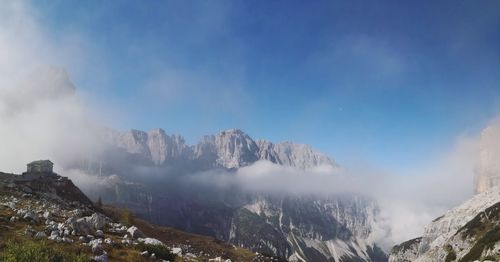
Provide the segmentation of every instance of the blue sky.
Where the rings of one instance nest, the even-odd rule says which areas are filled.
[[[498,112],[500,101],[500,1],[417,1],[411,2],[389,1],[54,1],[49,3],[34,1],[36,17],[54,41],[71,38],[70,43],[85,51],[79,65],[65,64],[81,92],[90,94],[95,103],[110,113],[105,115],[106,121],[122,129],[134,128],[146,130],[160,126],[170,133],[183,134],[189,143],[194,143],[203,135],[234,127],[240,128],[255,138],[265,138],[276,142],[287,140],[310,144],[342,163],[354,164],[360,159],[394,171],[408,170],[427,162],[449,148],[458,136],[478,133]]]

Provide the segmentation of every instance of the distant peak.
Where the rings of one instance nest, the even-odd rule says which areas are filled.
[[[245,133],[241,130],[236,128],[231,128],[233,129],[229,129],[221,131],[221,133]]]
[[[136,134],[141,134],[146,133],[144,131],[136,129],[130,129],[130,132]]]
[[[228,135],[245,136],[249,136],[246,133],[239,129],[234,128],[232,129],[222,130],[224,131],[219,132],[219,135]]]
[[[155,128],[153,129],[152,129],[148,132],[151,134],[166,134],[165,130],[164,130],[161,128]]]

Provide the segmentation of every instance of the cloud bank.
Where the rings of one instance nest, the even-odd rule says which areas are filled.
[[[347,167],[340,169],[323,166],[305,171],[279,165],[266,161],[259,161],[249,166],[241,168],[234,173],[210,171],[187,176],[188,183],[210,185],[215,188],[237,187],[249,192],[259,192],[270,194],[321,195],[344,194],[360,194],[374,198],[380,206],[380,214],[377,225],[373,225],[371,240],[388,250],[394,245],[422,235],[426,225],[449,209],[459,204],[472,196],[473,188],[473,171],[478,155],[478,136],[464,136],[456,139],[455,145],[432,163],[408,174],[394,174],[372,166],[362,167]]]
[[[75,88],[71,82],[65,70],[48,65],[62,65],[75,66],[81,54],[64,40],[52,41],[47,33],[36,18],[36,12],[23,1],[6,1],[0,8],[0,14],[3,18],[0,22],[0,135],[2,142],[0,153],[0,170],[8,172],[19,172],[24,171],[25,164],[35,159],[52,159],[56,164],[56,170],[60,170],[61,166],[68,162],[94,153],[100,148],[95,135],[96,129],[89,118],[84,104],[75,94]]]

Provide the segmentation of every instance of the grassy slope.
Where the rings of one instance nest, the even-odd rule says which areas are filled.
[[[256,254],[246,249],[235,247],[212,237],[188,233],[178,230],[172,228],[153,225],[144,220],[132,216],[132,222],[130,218],[124,220],[123,214],[128,212],[125,210],[105,205],[104,210],[107,215],[116,221],[120,221],[125,224],[133,224],[136,226],[148,236],[158,239],[167,245],[176,247],[180,245],[189,246],[195,252],[202,252],[208,256],[205,259],[209,257],[212,258],[220,256],[226,259],[230,259],[233,261],[254,261]]]

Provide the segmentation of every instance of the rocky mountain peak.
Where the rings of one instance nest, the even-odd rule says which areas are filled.
[[[297,144],[289,141],[276,144],[263,140],[255,141],[248,135],[240,129],[230,129],[221,131],[217,134],[204,136],[202,140],[194,146],[188,146],[182,136],[176,135],[169,135],[162,129],[158,128],[147,132],[136,130],[121,132],[110,129],[106,129],[103,136],[108,143],[124,150],[129,153],[138,155],[156,165],[161,165],[176,162],[189,163],[202,169],[213,168],[224,168],[231,169],[247,166],[259,160],[266,160],[276,164],[294,167],[302,169],[307,169],[322,165],[336,166],[335,162],[323,154],[316,151],[309,145]]]
[[[474,189],[475,193],[480,193],[486,191],[496,185],[500,185],[500,162],[497,160],[500,159],[500,126],[493,125],[484,129],[480,136],[479,155],[478,162],[475,170]]]
[[[207,136],[195,147],[195,152],[196,158],[205,160],[211,160],[215,161],[214,166],[218,166],[226,168],[237,168],[248,165],[258,160],[258,147],[254,140],[242,131],[238,129],[231,129],[222,131],[215,135]]]
[[[261,140],[257,142],[260,151],[259,153],[260,159],[267,160],[282,165],[296,167],[302,169],[309,169],[318,166],[324,165],[337,166],[337,164],[327,156],[314,150],[311,146],[303,144],[297,144],[292,142],[286,141],[278,144],[274,144],[268,141]]]
[[[121,139],[120,141],[121,147],[125,148],[127,151],[134,154],[149,155],[150,151],[147,145],[148,135],[146,132],[138,130],[133,129],[121,135]]]

